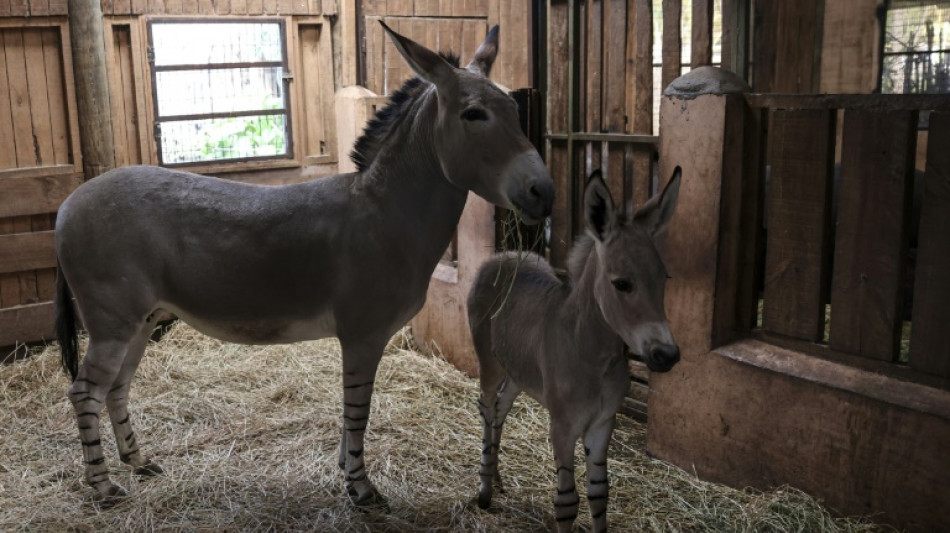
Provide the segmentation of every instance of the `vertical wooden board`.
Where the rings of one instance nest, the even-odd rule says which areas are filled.
[[[68,15],[68,0],[49,0],[49,15],[53,16],[64,15]]]
[[[11,3],[7,2],[0,2],[0,17],[6,16],[10,16],[12,12],[12,8]]]
[[[567,2],[552,2],[548,5],[548,58],[558,58],[548,62],[547,75],[547,90],[546,121],[548,133],[565,133],[568,129],[569,78],[570,74],[568,66],[569,45],[568,24],[568,7]],[[560,195],[566,192],[561,189],[557,189],[556,195]]]
[[[43,45],[43,33],[48,32],[46,28],[28,28],[23,31],[24,54],[26,66],[27,84],[29,88],[32,125],[33,148],[37,166],[49,166],[55,163],[53,144],[50,108],[50,97],[48,93]]]
[[[164,14],[166,11],[165,0],[148,0],[146,10],[148,14]],[[220,3],[226,3],[225,1]]]
[[[653,114],[653,75],[652,58],[653,36],[652,6],[650,0],[637,0],[636,7],[636,34],[635,77],[635,93],[634,106],[632,112],[634,118],[633,123],[633,131],[636,133],[651,134],[653,130],[652,118]]]
[[[131,14],[138,15],[145,14],[147,10],[148,4],[148,0],[131,0]]]
[[[603,95],[602,76],[604,65],[602,64],[604,44],[603,39],[604,14],[603,9],[605,0],[587,0],[585,30],[583,40],[585,52],[584,68],[582,72],[582,78],[585,82],[584,87],[584,94],[580,97],[583,103],[580,107],[582,128],[586,131],[593,132],[602,132],[602,107]]]
[[[30,16],[49,16],[49,0],[30,0]]]
[[[31,304],[38,302],[36,271],[26,271],[18,274],[20,298],[20,304]],[[13,231],[16,233],[28,233],[32,231],[32,223],[30,215],[13,217]]]
[[[42,34],[43,46],[43,65],[45,72],[51,124],[51,136],[54,164],[68,164],[70,160],[68,107],[67,102],[65,82],[63,72],[62,45],[58,28],[44,29]]]
[[[385,52],[384,41],[385,37],[384,32],[379,22],[381,18],[373,16],[365,18],[366,64],[366,84],[368,89],[379,95],[385,95],[384,88],[384,57]]]
[[[806,110],[800,111],[774,110],[771,116],[768,143],[768,161],[770,165],[766,267],[764,290],[763,328],[768,331],[810,341],[818,341],[823,338],[824,322],[824,294],[828,279],[826,264],[830,256],[829,248],[835,113],[827,110]]]
[[[33,129],[29,89],[27,80],[26,63],[24,53],[23,30],[16,29],[6,31],[5,48],[14,135],[15,152],[18,168],[34,167],[37,163],[33,142]]]
[[[13,16],[23,16],[21,17],[29,16],[29,0],[9,0],[10,4],[10,15]]]
[[[387,5],[387,15],[392,16],[413,16],[413,0],[388,0]],[[454,4],[456,2],[449,2],[450,4]]]
[[[112,12],[116,15],[127,15],[131,13],[131,0],[113,0],[113,8]],[[190,1],[196,5],[198,0],[182,0],[186,2]]]
[[[20,288],[18,274],[14,273],[0,274],[0,308],[7,308],[16,306],[20,304]],[[16,232],[14,228],[14,217],[8,218],[0,218],[0,235],[12,234]]]
[[[110,60],[106,62],[108,74],[110,98],[115,155],[115,163],[117,167],[128,166],[130,159],[128,138],[127,134],[131,117],[127,116],[123,90],[123,72],[126,65],[123,64],[121,52],[122,48],[127,46],[129,30],[127,26],[122,26],[113,24],[107,26],[111,31],[105,32],[104,41],[106,57]]]
[[[888,112],[847,110],[845,114],[832,287],[830,346],[834,349],[882,360],[896,359],[901,334],[904,260],[906,253],[917,118],[917,112]]]
[[[55,268],[44,268],[35,270],[37,298],[38,301],[48,301],[53,299],[55,292]],[[31,222],[33,232],[46,231],[54,229],[54,216],[50,214],[32,215]],[[50,257],[55,254],[51,249]]]
[[[319,95],[319,82],[320,70],[317,44],[320,38],[321,26],[315,25],[300,25],[299,47],[301,70],[299,77],[303,87],[303,93],[309,95]],[[325,139],[319,99],[311,97],[302,102],[304,109],[304,123],[305,141],[302,152],[304,156],[320,154],[320,144]]]
[[[440,13],[440,0],[415,0],[414,5],[414,16],[438,16]]]
[[[666,88],[672,81],[680,76],[682,39],[681,38],[681,25],[682,9],[681,0],[662,0],[663,23],[662,42],[662,70],[661,81],[662,89]]]
[[[626,0],[606,0],[603,46],[604,105],[603,118],[604,131],[621,133],[627,131],[626,88],[628,72],[627,66],[627,19],[633,14],[627,12]]]
[[[653,152],[653,148],[647,145],[634,145],[631,150],[631,164],[632,172],[630,188],[630,197],[634,206],[639,206],[645,203],[652,196],[653,190],[653,178],[652,174]],[[660,180],[665,183],[669,176],[660,176]]]
[[[552,209],[549,248],[551,264],[557,267],[565,267],[570,248],[573,242],[572,229],[574,215],[570,193],[572,177],[567,167],[567,144],[562,142],[553,142],[548,148],[548,171],[554,183],[556,192]]]
[[[247,7],[246,14],[251,15],[258,15],[263,14],[263,0],[247,0],[246,5]],[[187,2],[188,0],[182,0]]]
[[[287,15],[292,14],[293,10],[293,6],[296,0],[277,0],[276,5],[276,14],[280,14]]]
[[[929,119],[929,140],[919,234],[914,294],[913,327],[911,336],[909,362],[913,368],[946,378],[950,376],[950,343],[947,339],[947,326],[950,322],[950,242],[950,152],[950,112],[932,112]]]
[[[476,18],[474,19],[467,19],[463,21],[463,36],[461,61],[463,66],[467,64],[474,56],[477,49],[484,40],[487,33],[486,20],[482,18]]]
[[[5,44],[5,36],[14,30],[0,30],[0,146],[4,147],[0,152],[0,169],[16,168],[15,151],[8,148],[14,145],[14,136],[12,112],[6,63]]]
[[[713,0],[692,0],[692,30],[691,53],[691,66],[694,67],[712,64],[712,32],[713,10]]]
[[[183,13],[183,0],[165,0],[165,13],[169,15],[179,15]],[[242,6],[246,5],[246,0],[234,0],[231,5],[236,4],[239,2]],[[247,11],[241,11],[240,15],[243,14]]]

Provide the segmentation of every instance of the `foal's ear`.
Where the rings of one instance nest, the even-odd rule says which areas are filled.
[[[499,26],[495,25],[488,33],[484,41],[477,50],[472,60],[466,68],[470,71],[481,74],[488,78],[492,66],[496,58],[498,52],[499,36]]]
[[[454,67],[444,60],[440,55],[417,43],[397,33],[381,20],[379,22],[391,38],[396,48],[416,74],[440,88],[445,87],[456,79],[454,72]]]
[[[597,240],[603,242],[613,229],[616,223],[615,210],[610,192],[602,178],[601,172],[598,168],[589,176],[584,196],[584,216],[589,230]]]
[[[637,209],[634,215],[634,222],[644,225],[653,237],[664,229],[671,218],[677,201],[681,178],[681,168],[677,165],[670,180],[660,194],[656,195]]]

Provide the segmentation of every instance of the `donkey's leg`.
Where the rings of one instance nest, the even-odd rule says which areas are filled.
[[[593,524],[592,533],[607,532],[607,508],[609,488],[607,466],[607,452],[614,425],[614,417],[610,418],[588,429],[584,437],[584,442],[586,458],[588,487],[587,489],[588,499]]]
[[[489,507],[493,493],[493,488],[496,484],[500,492],[504,493],[498,464],[501,438],[505,421],[515,399],[521,390],[509,379],[504,375],[492,377],[480,370],[482,393],[478,403],[483,422],[483,444],[480,469],[480,485],[478,497],[478,506],[484,509]]]
[[[364,437],[369,418],[375,375],[386,341],[379,342],[355,341],[341,340],[343,363],[343,432],[340,445],[341,465],[344,469],[347,494],[354,505],[362,507],[385,506],[386,500],[368,479],[365,466],[364,449]]]
[[[89,345],[76,379],[70,386],[67,393],[76,413],[85,464],[85,477],[87,482],[98,491],[101,498],[107,502],[127,494],[123,488],[110,481],[100,441],[99,419],[108,393],[118,374],[128,347],[128,342],[115,340],[100,340],[96,338],[90,338]]]
[[[148,340],[157,323],[157,313],[149,316],[138,335],[131,341],[119,372],[106,398],[106,403],[116,440],[116,444],[121,461],[133,467],[133,472],[138,475],[151,476],[163,473],[163,469],[157,464],[145,458],[141,453],[134,433],[132,429],[128,409],[128,401],[130,385],[132,379],[144,354]]]
[[[557,471],[557,494],[554,501],[557,531],[562,533],[571,531],[577,515],[579,500],[575,485],[574,458],[574,446],[578,436],[567,420],[561,420],[552,411],[551,426],[551,437]]]

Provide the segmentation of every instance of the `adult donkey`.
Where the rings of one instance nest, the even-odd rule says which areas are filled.
[[[170,311],[200,331],[223,340],[251,344],[285,343],[336,336],[342,344],[343,384],[343,431],[338,452],[349,498],[358,506],[386,503],[366,476],[363,449],[376,370],[387,340],[423,306],[430,276],[453,235],[470,190],[497,205],[515,209],[527,222],[538,221],[550,213],[554,187],[538,154],[520,130],[515,102],[487,79],[498,50],[498,30],[493,27],[466,69],[383,26],[418,77],[406,83],[360,138],[352,155],[359,171],[304,183],[277,187],[256,186],[153,167],[131,167],[110,171],[78,188],[61,206],[56,226],[58,332],[63,351],[63,364],[74,379],[67,393],[76,411],[88,481],[106,502],[127,493],[110,480],[100,443],[99,414],[107,406],[121,460],[143,475],[161,473],[161,468],[142,455],[131,428],[127,406],[130,383],[161,309]],[[71,299],[73,294],[89,336],[89,347],[80,367]]]
[[[680,183],[679,167],[664,190],[628,217],[618,212],[598,171],[591,177],[585,191],[584,212],[589,234],[580,238],[569,256],[570,281],[560,281],[549,264],[535,254],[520,257],[513,253],[497,256],[481,266],[469,294],[468,309],[471,331],[479,362],[481,392],[479,406],[483,421],[483,444],[478,505],[487,509],[492,498],[493,482],[498,475],[498,454],[503,425],[514,400],[523,389],[550,411],[550,431],[557,471],[556,519],[558,531],[571,531],[579,503],[574,476],[574,445],[582,435],[587,456],[588,498],[595,531],[605,531],[608,488],[606,456],[616,413],[630,385],[624,343],[644,358],[651,371],[666,372],[680,359],[664,313],[664,292],[667,273],[654,243],[654,236],[664,229],[674,210]]]

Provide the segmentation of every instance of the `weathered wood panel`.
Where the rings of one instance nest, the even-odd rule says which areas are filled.
[[[914,368],[943,377],[950,377],[950,344],[947,337],[947,326],[950,322],[950,231],[950,137],[950,113],[934,113],[930,116],[929,129],[930,139],[923,187],[924,191],[920,225],[914,297],[913,326],[910,344],[910,365]]]
[[[34,177],[0,177],[0,198],[15,198],[16,202],[0,201],[0,219],[21,215],[28,215],[55,212],[67,195],[81,183],[81,174],[72,172],[72,166],[61,167],[64,173],[52,176],[46,175]]]
[[[830,227],[835,113],[825,110],[784,111],[776,110],[771,113],[768,143],[768,161],[771,166],[767,226],[768,230],[764,288],[763,328],[769,331],[816,342],[822,339],[824,328],[824,296],[828,280],[827,262],[830,257]]]
[[[4,274],[55,267],[55,256],[53,247],[54,239],[52,231],[35,231],[29,232],[0,235],[0,274]]]
[[[754,73],[753,89],[760,93],[817,93],[819,88],[820,50],[824,0],[802,0],[795,2],[776,2],[769,0],[754,0],[755,20],[754,32],[755,44],[753,48]]]
[[[26,305],[22,305],[6,308],[0,308],[0,324],[5,325],[0,330],[0,346],[10,346],[22,342],[34,342],[38,340],[54,338],[54,307],[51,301]]]
[[[334,111],[333,86],[332,43],[328,25],[320,24],[299,24],[298,29],[299,35],[297,41],[299,49],[298,57],[297,92],[298,106],[302,108],[302,123],[297,123],[302,132],[303,142],[300,149],[303,156],[323,158],[319,161],[330,161],[336,159],[336,117]]]
[[[830,346],[834,349],[883,360],[896,359],[901,334],[904,260],[906,256],[908,227],[912,194],[913,158],[917,119],[916,112],[878,112],[847,110],[844,117],[844,128],[831,303]]]
[[[712,64],[712,38],[713,16],[713,0],[692,0],[692,22],[691,59],[690,63],[693,68],[700,66]]]

